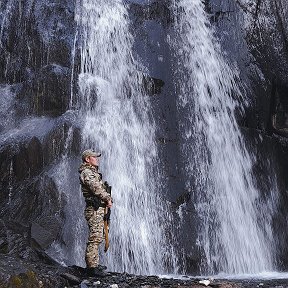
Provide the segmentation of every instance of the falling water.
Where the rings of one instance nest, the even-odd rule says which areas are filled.
[[[14,174],[13,167],[13,163],[11,160],[9,167],[9,173],[8,182],[9,180],[8,185],[8,204],[11,204],[12,193],[13,189],[13,183],[12,185],[13,181],[12,183],[13,179],[13,172]]]
[[[84,265],[85,236],[82,234],[87,231],[86,222],[83,216],[84,205],[84,201],[79,188],[79,181],[77,175],[79,161],[69,156],[73,139],[73,129],[71,126],[65,134],[63,125],[63,139],[65,139],[64,146],[64,152],[56,165],[51,168],[48,172],[47,175],[53,179],[58,191],[58,196],[57,203],[61,204],[65,203],[64,207],[59,206],[60,209],[55,216],[60,216],[63,212],[65,215],[64,224],[61,233],[61,241],[57,240],[54,241],[45,252],[62,265]],[[56,150],[58,145],[55,143]]]
[[[0,1],[0,15],[1,19],[0,24],[0,48],[1,48],[3,44],[2,43],[2,39],[5,27],[6,27],[7,23],[8,21],[9,23],[11,15],[13,11],[13,9],[14,1],[7,1],[7,3],[1,3],[4,1]]]
[[[5,131],[7,131],[14,128],[16,123],[15,111],[14,102],[16,97],[12,87],[9,85],[0,85],[0,96],[1,94],[0,101],[0,105],[1,109],[0,114],[0,121],[1,119],[0,126],[0,132],[7,130]]]
[[[125,271],[144,274],[161,273],[167,273],[168,269],[175,271],[176,260],[172,248],[169,252],[168,240],[165,236],[165,230],[169,224],[165,202],[160,198],[161,188],[161,177],[157,170],[157,150],[155,144],[155,129],[148,97],[142,90],[142,74],[138,71],[143,69],[133,58],[132,54],[133,46],[133,39],[129,30],[129,19],[125,5],[119,0],[110,1],[102,0],[83,0],[77,9],[77,17],[81,46],[81,71],[79,77],[79,104],[82,117],[84,121],[83,138],[83,148],[93,148],[102,152],[100,167],[101,172],[112,187],[112,194],[114,201],[110,231],[111,243],[107,256],[102,255],[110,269],[117,271]]]
[[[194,187],[196,206],[200,219],[199,244],[205,253],[204,268],[205,272],[252,273],[273,269],[273,240],[271,228],[271,212],[262,201],[253,181],[253,176],[251,172],[254,158],[248,153],[242,136],[237,125],[235,117],[235,110],[238,104],[235,98],[241,95],[236,83],[237,75],[227,64],[221,54],[220,49],[213,35],[213,31],[204,9],[204,1],[198,0],[181,0],[175,2],[173,8],[176,15],[175,31],[176,37],[174,43],[175,51],[178,61],[178,76],[181,82],[178,103],[179,112],[183,115],[180,125],[182,136],[182,151],[186,161],[185,172],[188,179],[186,183],[187,187]],[[194,175],[195,179],[190,176]]]

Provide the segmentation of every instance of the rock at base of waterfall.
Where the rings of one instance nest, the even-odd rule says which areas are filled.
[[[202,283],[209,284],[205,287],[224,288],[249,288],[263,286],[268,288],[287,287],[287,279],[271,280],[260,281],[256,279],[240,280],[225,280],[217,279],[209,280],[209,283],[202,279],[190,276],[182,275],[177,276],[178,279],[172,278],[161,278],[157,276],[148,276],[136,275],[125,273],[109,272],[110,275],[100,279],[96,277],[87,277],[84,268],[76,266],[64,267],[58,264],[49,264],[39,261],[29,261],[8,255],[0,254],[0,287],[19,287],[26,288],[30,287],[49,288],[77,287],[88,288],[92,287],[105,288],[111,287],[116,288],[131,288],[135,287],[148,288],[159,288],[163,287],[170,288],[174,287],[183,288],[200,288]]]

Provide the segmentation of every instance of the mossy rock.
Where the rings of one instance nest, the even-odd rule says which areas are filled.
[[[22,273],[18,275],[15,275],[11,276],[6,287],[9,288],[42,288],[43,286],[43,285],[42,281],[39,281],[36,276],[36,273],[32,271],[27,271],[26,273]]]

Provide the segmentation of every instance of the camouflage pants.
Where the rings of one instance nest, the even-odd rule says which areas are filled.
[[[89,229],[89,235],[86,250],[85,257],[87,268],[96,267],[99,265],[99,244],[103,241],[104,237],[104,231],[103,233],[104,223],[104,218],[105,208],[101,207],[100,207],[96,210],[95,211],[93,207],[87,207],[85,210],[85,219],[87,220]]]

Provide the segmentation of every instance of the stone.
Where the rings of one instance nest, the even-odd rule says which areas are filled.
[[[55,235],[52,235],[52,234],[37,223],[36,222],[32,222],[31,229],[31,238],[35,240],[39,246],[43,249],[46,249],[55,239]]]
[[[86,279],[82,281],[80,285],[80,288],[88,288],[88,285],[91,283]]]
[[[59,276],[61,276],[66,279],[67,279],[70,284],[72,285],[76,285],[84,282],[85,281],[81,282],[81,280],[79,278],[74,275],[73,275],[69,273],[64,273]]]
[[[164,85],[165,84],[163,80],[154,78],[150,76],[146,75],[144,75],[143,78],[143,85],[145,90],[148,95],[152,96],[157,94],[161,94],[162,90],[162,88]]]
[[[208,286],[210,285],[211,281],[207,279],[203,279],[205,280],[201,280],[200,279],[199,284],[201,284],[207,287]]]

